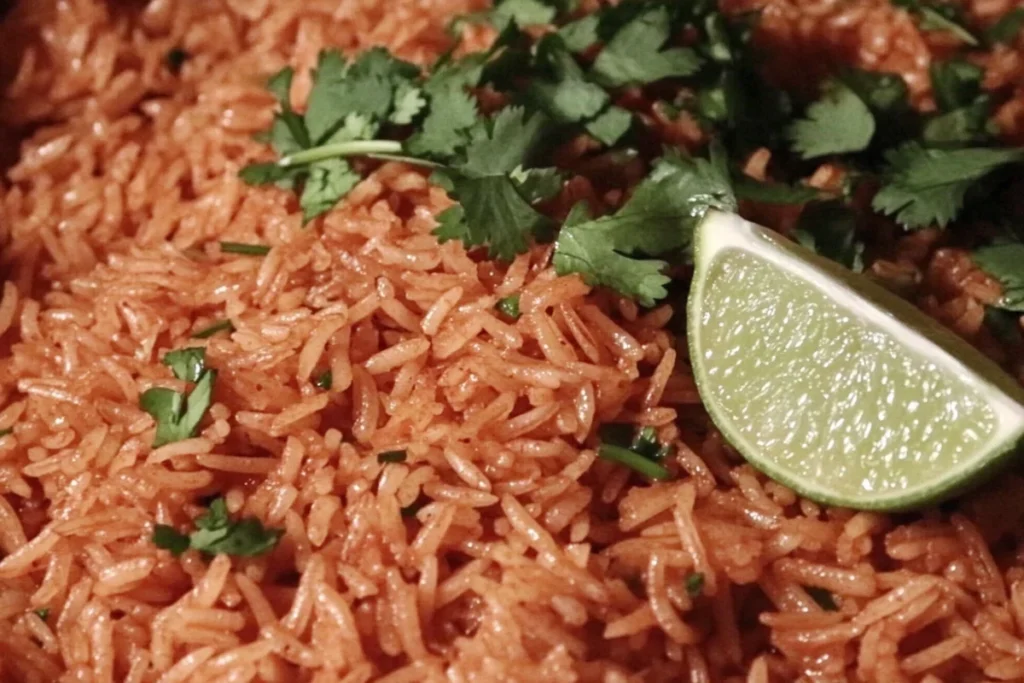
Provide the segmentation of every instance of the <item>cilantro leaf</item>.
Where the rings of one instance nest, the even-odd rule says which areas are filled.
[[[1000,44],[1012,45],[1019,36],[1024,27],[1024,7],[1019,7],[1010,11],[1003,16],[985,32],[984,36],[985,40],[989,45]]]
[[[153,448],[193,437],[212,400],[212,390],[217,374],[215,370],[206,370],[199,378],[195,386],[188,396],[174,390],[162,387],[154,387],[147,390],[140,396],[140,407],[148,413],[156,420],[157,428],[155,434]]]
[[[333,374],[331,370],[327,370],[314,379],[313,384],[321,389],[330,390],[333,384]]]
[[[794,234],[797,242],[823,256],[837,262],[855,272],[863,271],[863,258],[864,244],[856,238],[857,222],[856,215],[852,209],[838,201],[827,201],[823,202],[813,202],[803,209]]]
[[[181,555],[189,548],[190,544],[189,537],[179,532],[172,526],[160,524],[156,524],[153,529],[151,540],[158,548],[164,549],[169,551],[176,557]]]
[[[980,248],[973,252],[973,259],[978,266],[1001,284],[1003,288],[1002,296],[996,305],[1001,309],[1020,312],[1024,312],[1024,244],[1013,242],[1004,242]]]
[[[48,618],[51,611],[50,607],[43,607],[32,610],[41,620],[46,621]]]
[[[353,170],[348,162],[342,159],[333,158],[311,164],[308,168],[308,174],[300,200],[300,205],[303,211],[303,222],[307,223],[328,211],[360,181],[361,177]]]
[[[385,48],[375,48],[362,53],[350,65],[338,51],[325,51],[320,54],[314,76],[314,81],[309,97],[304,120],[312,145],[323,144],[343,123],[349,114],[359,114],[375,125],[386,120],[392,108],[396,92],[400,85],[418,77],[418,67],[393,57]]]
[[[650,175],[636,189],[629,201],[614,215],[588,220],[580,205],[570,214],[557,239],[553,261],[558,274],[579,273],[591,284],[606,286],[649,306],[666,295],[665,286],[670,279],[662,273],[666,262],[636,258],[635,254],[657,256],[689,246],[693,228],[710,207],[735,211],[736,205],[724,160],[716,151],[710,160],[668,156],[659,161]]]
[[[807,118],[795,122],[788,130],[794,150],[806,159],[828,155],[862,151],[868,147],[875,132],[875,120],[870,110],[863,100],[846,84],[833,80],[827,85],[821,98],[807,108]]]
[[[931,146],[954,146],[984,143],[992,139],[997,130],[990,118],[992,106],[990,97],[982,95],[969,105],[930,117],[925,121],[921,135],[923,141]]]
[[[465,161],[452,165],[465,175],[482,176],[508,174],[518,167],[527,166],[536,153],[543,136],[547,134],[548,119],[540,114],[529,115],[523,107],[506,107],[483,125],[475,126],[470,132],[470,141],[465,150]]]
[[[266,85],[267,89],[275,98],[278,102],[282,110],[291,111],[290,98],[290,93],[294,76],[294,69],[291,67],[285,67],[268,78]]]
[[[783,183],[761,182],[747,176],[743,176],[733,182],[735,192],[738,199],[769,204],[803,204],[817,198],[820,194],[819,190],[812,187],[800,185],[788,185]]]
[[[633,124],[635,118],[628,110],[615,106],[610,106],[595,118],[585,124],[586,131],[599,141],[608,146],[614,145],[629,131]]]
[[[919,26],[923,31],[944,31],[950,33],[966,44],[972,46],[979,46],[979,41],[963,24],[963,17],[959,9],[951,5],[943,3],[935,3],[930,5],[921,5],[918,10],[921,18]]]
[[[518,319],[521,315],[520,308],[520,294],[513,294],[499,300],[495,305],[496,309],[503,314],[514,320]]]
[[[582,52],[599,41],[598,28],[601,16],[597,13],[593,13],[563,25],[557,33],[562,39],[569,50],[575,53]]]
[[[468,142],[468,131],[478,120],[476,101],[460,88],[448,87],[433,92],[430,97],[430,110],[423,122],[419,131],[408,140],[405,146],[410,154],[443,160],[449,159]]]
[[[530,237],[550,225],[550,220],[536,211],[520,193],[512,179],[505,174],[479,177],[458,176],[452,179],[454,188],[450,194],[461,203],[448,209],[438,216],[439,224],[434,233],[440,242],[458,239],[468,247],[487,246],[490,257],[508,261],[528,249]]]
[[[918,142],[908,142],[886,154],[887,166],[884,185],[874,198],[872,205],[875,210],[895,217],[898,222],[909,228],[924,227],[933,224],[945,226],[956,217],[963,205],[968,191],[979,180],[999,167],[1024,161],[1024,150],[1006,149],[972,148],[951,150],[922,147]]]
[[[243,167],[239,172],[239,177],[246,183],[250,185],[262,185],[273,184],[288,190],[292,190],[305,170],[300,167],[284,167],[276,162],[253,163]]]
[[[205,347],[188,347],[169,352],[164,356],[162,363],[171,369],[176,378],[190,382],[197,382],[205,369]]]
[[[560,192],[565,179],[557,168],[537,168],[525,169],[517,166],[509,175],[516,185],[519,192],[526,201],[532,205],[552,198]]]
[[[646,84],[671,77],[683,77],[694,74],[700,65],[700,59],[692,49],[682,47],[661,49],[670,37],[671,19],[667,7],[656,7],[641,14],[618,30],[597,56],[592,67],[592,74],[602,84],[611,87]]]
[[[427,103],[420,88],[403,81],[396,88],[394,96],[394,108],[389,117],[390,122],[400,125],[409,125],[425,107]]]
[[[555,18],[557,11],[556,7],[537,0],[504,0],[495,3],[495,7],[486,13],[487,19],[499,30],[509,23],[514,23],[521,27],[550,24]]]
[[[275,547],[283,534],[282,530],[265,528],[260,520],[253,518],[248,518],[237,521],[230,520],[224,498],[218,498],[211,502],[207,512],[194,520],[196,530],[189,535],[182,534],[172,527],[165,525],[154,525],[152,540],[158,547],[169,550],[176,556],[191,548],[210,555],[223,554],[242,557],[250,557],[265,554]]]
[[[948,112],[970,104],[981,92],[981,87],[984,71],[981,67],[962,59],[954,59],[943,62],[933,62],[930,68],[931,80],[936,101],[941,111]]]
[[[702,594],[705,583],[705,577],[703,573],[699,572],[695,572],[688,575],[685,580],[685,587],[688,595],[692,598],[698,597]]]

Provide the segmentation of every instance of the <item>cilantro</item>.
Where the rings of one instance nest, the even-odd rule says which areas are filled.
[[[823,256],[837,262],[855,272],[860,272],[864,269],[863,258],[864,244],[857,239],[856,231],[857,225],[856,215],[852,209],[838,201],[811,202],[803,210],[796,227],[794,236],[797,242]]]
[[[989,45],[1000,44],[1012,45],[1019,36],[1024,27],[1024,7],[1019,7],[1007,13],[1003,16],[985,32],[984,36],[985,40]]]
[[[491,119],[472,129],[469,143],[464,152],[464,160],[453,164],[454,168],[462,174],[475,177],[505,175],[526,164],[535,156],[542,141],[548,130],[549,119],[539,114],[531,115],[522,107],[509,107],[502,110]]]
[[[671,478],[670,472],[663,466],[631,450],[610,444],[602,443],[598,449],[598,457],[622,464],[651,479],[660,480],[666,480]]]
[[[685,580],[685,587],[688,595],[692,598],[698,597],[702,594],[705,583],[705,577],[703,573],[699,572],[695,572],[688,575]]]
[[[834,80],[827,84],[821,98],[809,106],[806,113],[807,117],[794,123],[788,131],[793,144],[793,149],[805,159],[828,155],[862,151],[868,147],[875,132],[875,119],[867,105],[849,86],[839,81]]]
[[[838,606],[832,594],[827,590],[822,588],[811,586],[803,586],[812,599],[825,611],[838,611]]]
[[[634,122],[634,117],[628,110],[615,106],[611,106],[595,118],[585,124],[586,131],[599,141],[608,146],[614,145],[630,130]]]
[[[556,16],[557,8],[540,0],[502,0],[495,3],[495,7],[489,11],[485,13],[486,17],[496,28],[500,29],[510,22],[522,27],[550,24]]]
[[[424,120],[419,131],[410,138],[405,146],[409,153],[439,159],[448,159],[468,143],[468,130],[479,120],[475,101],[459,87],[446,87],[430,94],[430,112]]]
[[[233,522],[228,515],[226,504],[223,498],[217,498],[211,502],[207,512],[194,520],[196,530],[188,535],[182,534],[172,527],[165,525],[155,525],[152,536],[153,543],[159,547],[168,550],[176,556],[191,548],[210,555],[222,554],[244,557],[251,557],[265,554],[275,547],[283,534],[282,530],[265,528],[257,518],[248,518]]]
[[[612,87],[646,84],[667,78],[688,76],[696,72],[700,65],[700,59],[692,49],[682,47],[661,49],[668,40],[672,30],[670,13],[666,7],[657,7],[644,12],[618,30],[597,56],[592,67],[593,76],[604,85]]]
[[[152,542],[159,548],[170,551],[175,557],[179,556],[189,548],[190,544],[189,537],[179,532],[172,526],[160,524],[155,524],[151,538]]]
[[[961,59],[956,59],[943,62],[933,62],[930,68],[931,80],[935,98],[940,110],[946,112],[954,110],[969,104],[981,93],[981,87],[984,71],[981,67]]]
[[[377,462],[381,464],[394,463],[401,463],[406,461],[407,457],[406,451],[402,450],[392,450],[390,451],[385,451],[377,454]]]
[[[329,369],[317,377],[313,382],[316,387],[326,390],[330,390],[333,385],[333,374]]]
[[[734,181],[734,188],[737,199],[769,204],[803,204],[819,197],[820,193],[817,189],[807,186],[768,182],[761,182],[747,176],[743,176]]]
[[[221,241],[220,244],[221,253],[225,253],[254,256],[264,256],[269,253],[270,247],[265,245],[230,242]]]
[[[1024,244],[1012,242],[1003,242],[980,248],[973,252],[973,259],[978,266],[1001,284],[1003,288],[1002,296],[996,305],[1002,309],[1011,311],[1024,312]]]
[[[213,386],[217,374],[215,370],[204,370],[190,393],[186,396],[182,393],[163,387],[156,387],[146,390],[140,397],[140,407],[154,418],[157,426],[153,444],[154,448],[194,436],[201,420],[211,404]]]
[[[205,347],[188,347],[169,352],[164,356],[162,363],[171,369],[176,378],[193,383],[198,381],[205,369]]]
[[[394,108],[389,117],[389,121],[398,125],[409,125],[423,111],[427,103],[424,98],[423,91],[407,82],[400,82],[396,88],[394,99]]]
[[[662,272],[666,264],[660,261],[635,258],[635,254],[657,256],[688,247],[694,227],[710,207],[733,211],[736,206],[724,160],[716,151],[710,160],[668,156],[659,161],[648,178],[638,185],[631,198],[615,215],[588,220],[584,208],[577,206],[566,221],[557,239],[553,261],[558,274],[579,273],[591,284],[606,286],[649,306],[666,295],[665,286],[670,279]]]
[[[557,33],[562,39],[569,50],[575,53],[582,52],[599,41],[598,28],[600,17],[598,13],[592,13],[560,27]]]
[[[919,8],[921,20],[919,26],[923,31],[942,31],[950,33],[966,44],[972,46],[977,46],[980,42],[963,24],[963,18],[959,9],[951,5],[942,3],[935,3],[930,5],[922,4]]]
[[[185,62],[190,58],[190,54],[181,47],[175,47],[168,51],[165,56],[165,63],[169,71],[175,75],[179,74]]]
[[[519,192],[528,203],[533,204],[551,199],[561,191],[564,180],[563,174],[554,168],[536,168],[525,170],[520,166],[510,172],[509,176],[516,185]]]
[[[557,123],[578,123],[596,118],[609,105],[611,98],[607,91],[597,84],[587,80],[582,69],[576,62],[565,43],[557,34],[551,34],[539,40],[536,50],[536,61],[540,72],[528,86],[527,97]]]
[[[32,610],[41,620],[46,621],[48,618],[51,611],[49,607],[45,607]]]
[[[1020,312],[1010,311],[990,306],[986,308],[984,321],[994,337],[1006,346],[1014,347],[1024,345],[1024,331],[1021,326],[1021,316]]]
[[[206,328],[203,329],[192,334],[192,338],[202,339],[209,338],[222,331],[234,331],[235,328],[233,324],[230,320],[222,320],[212,324]]]
[[[462,203],[451,207],[438,216],[440,225],[433,232],[441,243],[457,238],[468,247],[487,246],[490,257],[508,261],[528,249],[530,236],[549,225],[549,220],[533,208],[520,193],[512,180],[506,174],[471,178],[461,177],[454,181],[453,197]]]
[[[399,89],[417,77],[420,71],[416,66],[394,58],[385,48],[376,48],[363,52],[350,64],[338,51],[323,51],[319,57],[304,119],[311,143],[317,145],[326,143],[333,133],[342,127],[349,115],[354,114],[365,117],[374,128],[387,120],[393,108],[395,97]]]
[[[303,220],[305,224],[328,211],[360,181],[361,177],[353,171],[348,162],[342,159],[333,158],[320,161],[310,164],[308,174],[299,203],[303,210]]]
[[[499,300],[495,306],[498,311],[513,319],[518,319],[521,315],[519,306],[520,302],[520,294],[514,294]]]
[[[998,131],[991,119],[991,99],[986,95],[981,95],[972,104],[932,116],[925,121],[921,135],[923,142],[930,146],[963,146],[984,143],[992,139]]]
[[[1024,161],[1024,150],[976,148],[951,150],[927,149],[915,142],[908,142],[886,154],[887,166],[883,185],[871,204],[875,210],[895,217],[898,222],[909,228],[916,228],[935,224],[945,226],[956,217],[963,205],[967,194],[975,183],[999,167]]]

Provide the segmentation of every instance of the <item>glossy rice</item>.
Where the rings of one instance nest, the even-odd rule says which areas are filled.
[[[724,444],[701,409],[678,328],[682,311],[663,306],[649,311],[553,273],[544,245],[506,265],[471,258],[457,242],[438,245],[430,233],[449,200],[418,171],[392,162],[379,166],[328,216],[305,230],[293,194],[243,185],[236,171],[267,153],[251,134],[267,128],[274,108],[263,78],[288,63],[305,75],[321,48],[385,45],[404,58],[426,64],[448,46],[447,21],[477,6],[472,0],[22,0],[2,23],[0,143],[6,178],[0,190],[0,258],[6,278],[0,299],[0,430],[0,512],[0,680],[159,683],[219,681],[574,681],[867,681],[936,683],[1024,679],[1024,479],[1013,472],[955,505],[899,517],[821,508],[760,476]],[[763,6],[762,43],[773,51],[767,68],[811,81],[808,65],[854,64],[903,74],[919,107],[931,107],[926,66],[952,47],[941,34],[925,34],[885,0],[722,0],[731,12]],[[1018,374],[1024,352],[1000,346],[981,325],[985,307],[1000,291],[933,230],[898,238],[882,224],[875,243],[885,246],[870,269]],[[219,375],[213,403],[197,437],[153,449],[154,420],[138,404],[150,386],[182,387],[159,361],[168,350],[202,344]],[[216,494],[232,511],[285,531],[277,550],[258,559],[173,557],[149,540],[155,522],[186,528]],[[593,430],[608,420],[650,425],[675,448],[672,481],[651,485],[595,454]],[[1024,45],[987,54],[985,86],[1017,92],[995,115],[1005,141],[1024,142]],[[563,203],[585,198],[608,209],[622,201],[622,191],[600,194],[586,177],[607,172],[598,160],[566,187]],[[650,114],[644,120],[670,144],[695,145],[700,131]],[[968,0],[967,11],[982,26],[1010,9],[1014,0]],[[748,205],[746,214],[782,229],[793,224],[792,210]],[[271,245],[264,258],[221,254],[219,240]],[[520,292],[523,316],[514,323],[493,310],[499,298]],[[190,335],[226,318],[236,328],[199,341]],[[836,169],[823,166],[810,181],[823,187],[840,181]],[[299,108],[308,94],[309,78],[299,76],[290,95]],[[407,462],[381,465],[375,453],[406,449]],[[469,26],[467,48],[486,46],[488,30]],[[747,173],[764,176],[766,150],[746,160]],[[188,53],[179,75],[164,60],[174,48]],[[558,152],[569,164],[585,147],[577,140]],[[326,369],[333,375],[331,392],[313,385]],[[698,573],[705,580],[697,597],[686,586]],[[627,184],[640,174],[629,166],[617,171]]]

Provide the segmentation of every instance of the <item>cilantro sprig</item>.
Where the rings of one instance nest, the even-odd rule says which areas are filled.
[[[154,448],[193,437],[212,402],[212,394],[218,371],[205,367],[205,348],[187,348],[169,352],[163,359],[164,365],[170,367],[176,378],[195,384],[188,394],[164,387],[151,387],[140,396],[140,407],[156,420],[156,430],[153,444]]]
[[[151,539],[156,546],[169,551],[177,557],[190,548],[209,555],[223,554],[240,557],[251,557],[265,554],[274,549],[283,534],[282,530],[264,527],[261,521],[255,518],[247,518],[235,521],[230,518],[224,498],[216,498],[211,503],[206,513],[194,519],[195,530],[188,534],[181,533],[174,526],[158,524],[154,526]]]

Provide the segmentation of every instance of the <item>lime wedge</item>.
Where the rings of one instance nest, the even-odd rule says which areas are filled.
[[[884,288],[735,215],[711,212],[695,231],[695,274],[688,305],[688,340],[697,387],[714,422],[735,448],[757,468],[812,500],[851,508],[889,510],[917,507],[953,494],[974,483],[1021,444],[1024,433],[1024,389],[972,347]]]

